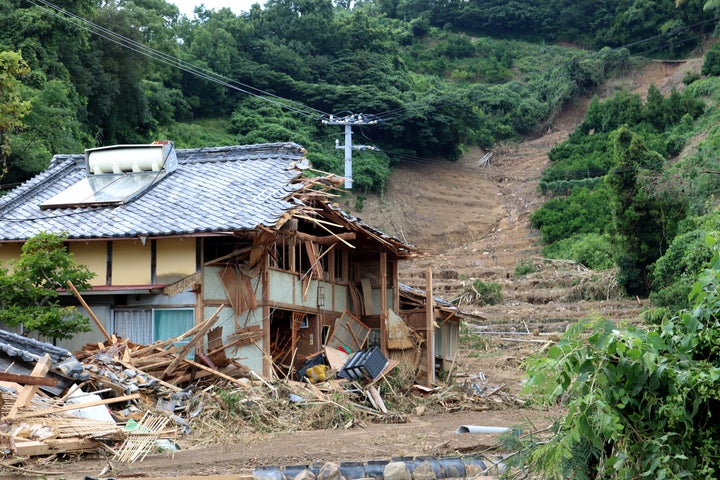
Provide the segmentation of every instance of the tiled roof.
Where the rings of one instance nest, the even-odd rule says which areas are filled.
[[[40,209],[40,205],[77,182],[86,175],[84,155],[55,155],[49,168],[0,199],[0,240],[24,240],[40,232],[67,233],[69,238],[101,238],[169,235],[208,232],[248,230],[261,226],[275,226],[285,213],[300,206],[289,197],[302,186],[294,182],[306,166],[303,148],[293,143],[268,144],[177,150],[178,167],[146,192],[128,203],[117,206],[87,206],[72,208]]]
[[[46,354],[50,356],[52,368],[45,376],[57,380],[57,385],[53,387],[45,386],[39,388],[54,395],[59,395],[76,380],[82,380],[87,379],[87,375],[82,366],[77,360],[72,353],[65,349],[37,340],[0,329],[0,368],[5,372],[20,375],[30,375],[36,363]]]
[[[72,353],[66,349],[61,348],[48,343],[0,329],[0,351],[10,357],[16,357],[24,362],[36,363],[40,358],[46,354],[50,355],[53,364],[59,363],[72,357]]]

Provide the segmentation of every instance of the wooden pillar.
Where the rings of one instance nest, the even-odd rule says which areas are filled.
[[[392,280],[393,290],[393,311],[399,314],[400,310],[400,292],[399,269],[399,263],[396,257],[392,264],[392,274],[393,282]]]
[[[269,255],[265,255],[262,266],[261,276],[262,290],[263,339],[262,356],[263,354],[263,376],[267,378],[273,378],[272,363],[271,340],[271,318],[270,320],[271,311],[269,303]]]
[[[434,315],[433,284],[432,273],[432,269],[427,269],[426,274],[426,365],[427,373],[426,382],[427,386],[433,385],[435,381],[435,338]]]
[[[198,280],[200,284],[199,288],[195,292],[195,320],[194,324],[197,325],[201,324],[204,320],[204,309],[205,305],[204,294],[204,275],[205,271],[204,258],[204,238],[196,238],[196,270],[198,274]]]
[[[383,251],[380,255],[380,323],[381,349],[384,355],[388,355],[387,345],[388,341],[388,333],[386,320],[387,314],[387,253]]]

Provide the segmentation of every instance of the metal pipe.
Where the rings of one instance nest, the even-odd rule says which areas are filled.
[[[498,433],[502,433],[506,432],[511,429],[508,427],[481,426],[466,425],[462,425],[454,432],[457,434],[468,433],[483,434]]]

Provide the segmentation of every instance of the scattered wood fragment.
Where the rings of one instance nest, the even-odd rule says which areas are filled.
[[[384,413],[389,413],[382,398],[379,391],[374,386],[370,386],[367,390],[372,402],[380,411]]]

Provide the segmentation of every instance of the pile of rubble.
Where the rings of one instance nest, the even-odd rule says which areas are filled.
[[[105,342],[87,345],[75,354],[22,336],[0,331],[0,391],[1,408],[0,439],[5,460],[0,461],[0,468],[33,457],[49,457],[81,452],[106,452],[115,462],[134,462],[159,449],[177,450],[186,441],[195,446],[227,441],[229,436],[245,434],[250,431],[282,431],[354,427],[369,421],[404,422],[411,411],[483,410],[516,400],[503,395],[504,387],[479,386],[477,382],[428,388],[398,381],[398,361],[386,359],[377,347],[362,350],[351,356],[327,346],[321,354],[309,359],[300,371],[284,378],[266,379],[238,364],[224,361],[220,351],[205,355],[196,351],[192,359],[188,356],[197,341],[209,332],[209,320],[175,338],[147,345],[136,344],[127,339],[112,336]]]

